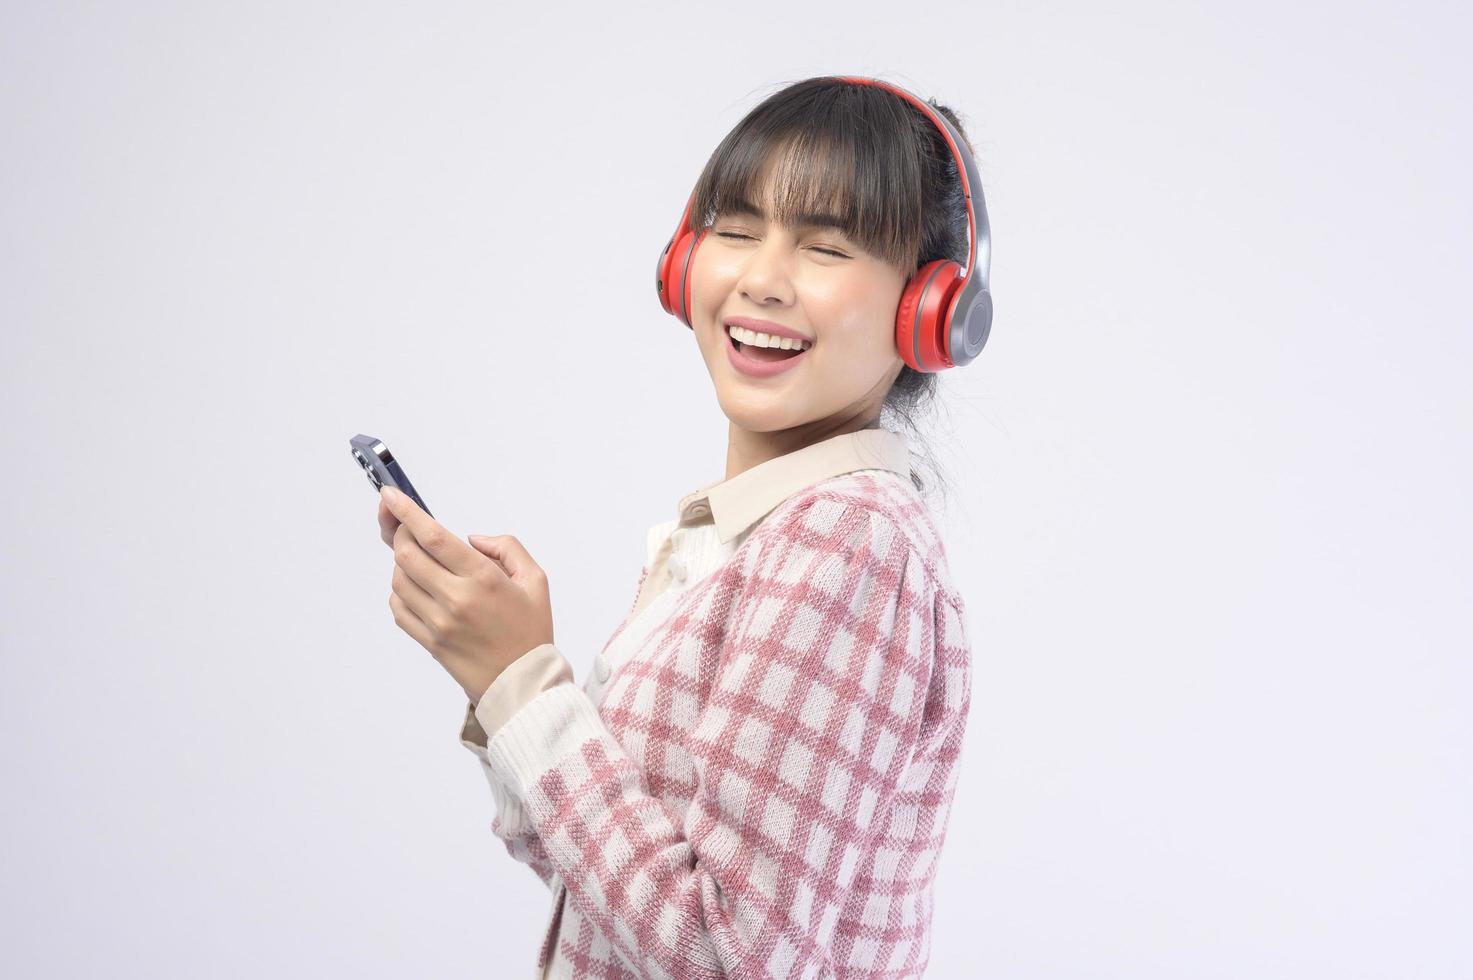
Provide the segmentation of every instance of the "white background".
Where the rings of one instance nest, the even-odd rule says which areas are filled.
[[[1473,585],[1468,13],[1464,4],[864,4],[466,5],[296,2],[237,4],[6,3],[0,13],[0,441],[7,472],[0,615],[1,971],[13,977],[421,977],[530,975],[548,906],[547,890],[489,832],[494,805],[473,757],[457,743],[464,695],[387,609],[393,556],[378,538],[374,497],[346,444],[359,431],[385,438],[443,523],[460,533],[517,534],[551,576],[558,641],[581,678],[633,599],[647,528],[724,468],[726,427],[692,337],[655,300],[653,266],[709,153],[748,109],[786,83],[817,74],[874,74],[956,108],[975,143],[994,235],[995,329],[980,360],[943,376],[948,408],[930,428],[955,494],[941,517],[974,643],[974,696],[963,771],[938,876],[930,977],[1463,978],[1473,974],[1470,607]]]

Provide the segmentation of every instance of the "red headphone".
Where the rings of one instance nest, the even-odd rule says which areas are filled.
[[[968,223],[968,255],[965,267],[949,259],[932,260],[919,268],[905,284],[896,313],[896,346],[904,362],[916,371],[929,372],[966,365],[977,357],[989,336],[993,307],[988,285],[990,258],[990,231],[980,178],[964,139],[948,121],[918,97],[890,83],[859,76],[831,76],[850,83],[871,85],[893,92],[917,107],[940,129],[956,160],[966,203]],[[688,226],[694,198],[693,191],[676,231],[663,250],[657,263],[657,289],[661,306],[693,330],[689,314],[691,295],[690,273],[696,250],[710,228],[693,235]],[[673,292],[666,284],[679,286]]]

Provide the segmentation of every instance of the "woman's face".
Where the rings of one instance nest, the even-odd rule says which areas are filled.
[[[895,346],[895,317],[906,276],[879,258],[864,251],[835,228],[815,224],[789,228],[765,219],[773,212],[770,184],[756,214],[719,214],[699,246],[692,269],[691,323],[723,412],[735,426],[750,432],[804,431],[819,435],[862,427],[878,417],[881,404],[904,364]],[[733,343],[724,325],[729,317],[747,317],[778,323],[813,341],[810,347],[779,373],[765,378],[742,372],[733,362]]]

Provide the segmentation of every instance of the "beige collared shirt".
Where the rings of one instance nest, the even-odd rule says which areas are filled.
[[[794,493],[830,477],[865,469],[885,469],[909,478],[911,471],[909,443],[903,434],[883,428],[873,427],[835,436],[761,463],[727,480],[708,483],[679,499],[676,518],[649,528],[644,580],[628,619],[632,619],[674,585],[685,585],[693,572],[705,572],[712,559],[709,546],[700,554],[686,554],[680,546],[682,529],[713,525],[719,552],[728,556],[767,514]],[[487,738],[533,697],[558,684],[574,682],[572,667],[556,645],[547,643],[530,650],[501,673],[477,703],[467,704],[461,735],[462,744],[479,755],[485,752]],[[590,685],[599,687],[608,677],[611,664],[596,660]]]

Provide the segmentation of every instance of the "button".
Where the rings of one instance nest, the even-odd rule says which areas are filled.
[[[687,570],[684,562],[679,555],[671,555],[668,561],[668,566],[672,577],[677,581],[684,582],[687,572]]]
[[[597,676],[601,683],[608,680],[611,673],[611,666],[607,658],[600,656],[596,660],[595,667]]]

